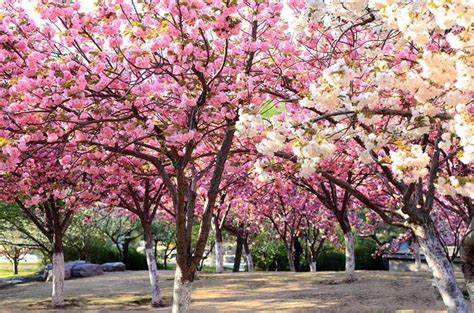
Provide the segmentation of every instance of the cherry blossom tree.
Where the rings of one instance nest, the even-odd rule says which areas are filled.
[[[253,271],[253,262],[249,247],[249,240],[254,229],[255,219],[248,205],[247,199],[252,196],[253,189],[252,182],[249,175],[253,162],[253,156],[248,154],[244,155],[236,147],[235,151],[231,151],[230,158],[226,166],[225,174],[222,181],[219,196],[219,202],[215,209],[213,219],[213,226],[215,237],[215,245],[216,273],[223,273],[224,254],[223,241],[223,232],[226,231],[237,237],[238,245],[241,245],[240,250],[243,249],[247,263],[248,271]]]
[[[122,156],[116,159],[106,160],[111,163],[100,166],[93,164],[100,170],[92,179],[92,183],[100,201],[105,207],[109,214],[127,215],[133,219],[138,219],[142,227],[145,243],[145,251],[149,273],[152,294],[151,305],[155,308],[163,305],[159,284],[159,278],[156,261],[155,246],[152,229],[153,222],[156,218],[159,211],[163,211],[162,208],[169,204],[170,200],[165,198],[166,190],[162,181],[157,173],[152,173],[149,165],[141,160],[126,156]]]
[[[303,237],[305,241],[305,252],[307,261],[310,267],[310,272],[317,272],[317,258],[319,254],[322,250],[326,241],[325,234],[321,231],[320,226],[305,216],[306,221],[305,222],[305,228],[303,232]]]
[[[233,204],[233,199],[247,182],[247,177],[246,170],[252,165],[240,166],[239,161],[235,161],[231,158],[226,167],[225,175],[223,178],[219,194],[219,200],[213,214],[213,227],[215,238],[215,244],[214,248],[216,273],[222,273],[224,270],[224,256],[223,237],[223,233],[226,223],[229,224],[228,218],[229,219]]]
[[[331,236],[336,237],[332,232],[332,218],[325,212],[320,210],[320,204],[315,197],[289,180],[283,179],[275,175],[274,179],[262,182],[257,179],[253,182],[255,191],[253,197],[248,197],[247,201],[252,204],[251,208],[255,215],[260,215],[262,219],[267,219],[286,248],[289,267],[291,271],[296,272],[299,268],[299,258],[303,251],[299,240],[303,239],[303,233],[308,230],[307,236],[312,229],[313,231],[311,238],[307,237],[308,240],[313,241],[313,255],[317,250],[316,246],[319,237],[314,235],[323,232],[327,237]]]
[[[235,207],[235,196],[219,200],[226,188],[225,173],[233,174],[232,167],[226,167],[238,131],[239,146],[264,156],[255,158],[255,172],[265,180],[266,169],[282,162],[281,170],[289,173],[336,215],[349,243],[351,224],[346,215],[348,200],[360,203],[385,222],[411,230],[434,273],[435,282],[448,309],[461,312],[468,311],[438,233],[458,220],[464,228],[472,229],[472,216],[474,133],[472,97],[473,6],[467,1],[413,1],[361,0],[348,2],[287,0],[287,8],[295,18],[290,25],[281,18],[284,6],[280,1],[262,0],[235,1],[105,0],[91,12],[82,12],[80,4],[69,0],[37,1],[37,16],[28,16],[19,0],[5,0],[0,7],[0,132],[2,151],[1,168],[6,200],[17,202],[23,210],[54,243],[58,282],[53,285],[53,305],[63,304],[61,272],[62,256],[61,240],[72,211],[83,201],[94,199],[83,182],[104,175],[102,167],[110,168],[102,193],[113,186],[130,193],[122,204],[148,222],[156,212],[157,203],[148,201],[163,191],[169,198],[167,211],[175,217],[177,236],[177,266],[174,289],[173,312],[189,312],[192,282],[205,250],[213,218],[226,200]],[[306,208],[304,196],[279,202],[281,208]],[[468,230],[462,253],[467,264],[472,263],[472,241]],[[337,154],[350,156],[348,168],[337,164]],[[126,159],[129,166],[125,172],[109,161]],[[191,243],[192,227],[199,220],[197,244]],[[449,214],[447,224],[442,222],[441,214]],[[279,194],[288,187],[279,186],[274,191]],[[122,200],[114,192],[110,202]],[[274,221],[277,230],[286,223]],[[309,210],[323,212],[317,204]],[[295,238],[297,226],[288,238]],[[223,216],[218,212],[217,226]],[[131,186],[132,179],[141,182]]]
[[[352,196],[348,190],[342,189],[331,181],[323,179],[319,177],[314,180],[314,176],[312,181],[307,179],[297,179],[297,183],[316,197],[325,209],[330,211],[334,216],[339,226],[343,233],[345,246],[345,254],[346,262],[345,267],[346,281],[351,282],[355,280],[355,261],[354,238],[351,224],[356,223],[357,215],[354,209],[361,204],[353,201]],[[351,169],[346,169],[339,172],[339,177],[347,176],[344,180],[351,185],[357,185],[361,183],[360,179],[354,179]],[[332,163],[340,165],[342,169],[344,161],[339,161],[333,159]]]
[[[172,201],[177,225],[177,268],[175,282],[173,312],[188,312],[195,272],[204,252],[223,171],[233,140],[239,109],[261,105],[265,92],[281,89],[276,76],[280,73],[271,56],[275,49],[291,53],[292,49],[287,43],[286,24],[279,18],[283,4],[271,1],[141,1],[106,0],[92,12],[83,13],[79,3],[59,0],[39,3],[37,9],[40,21],[35,21],[25,13],[18,1],[8,0],[2,5],[2,66],[7,70],[2,92],[4,113],[33,137],[41,132],[48,144],[27,140],[26,145],[41,147],[53,143],[75,145],[78,150],[91,153],[104,160],[114,155],[130,156],[149,163],[158,173]],[[191,250],[191,229],[197,207],[201,207],[199,236],[195,247]],[[205,189],[198,186],[205,175],[211,178]],[[197,194],[204,195],[205,203],[199,203]],[[90,175],[99,170],[89,167]]]
[[[311,217],[310,221],[314,222],[314,216],[326,216],[322,225],[328,226],[323,228],[326,237],[330,237],[332,242],[336,242],[333,227],[329,221],[336,221],[343,234],[344,238],[346,258],[346,282],[352,282],[355,278],[355,259],[354,248],[353,227],[360,232],[373,232],[377,227],[379,218],[373,214],[366,214],[366,221],[359,218],[357,210],[363,205],[360,202],[354,199],[349,191],[339,187],[331,181],[326,179],[320,175],[314,174],[305,178],[297,175],[298,167],[293,164],[297,159],[286,153],[275,153],[279,158],[276,163],[264,158],[257,162],[255,172],[263,174],[261,177],[264,181],[271,181],[274,179],[284,179],[303,190],[298,193],[302,194],[306,193],[314,197],[312,207],[309,207],[305,210],[304,217]],[[354,174],[353,161],[353,157],[349,154],[345,153],[345,149],[342,145],[337,151],[337,157],[332,158],[325,162],[325,168],[331,168],[334,175],[345,179],[346,183],[352,186],[357,186],[364,185],[367,174],[363,172],[358,174]],[[310,225],[304,225],[304,228],[312,226]],[[302,214],[300,210],[297,214]]]
[[[303,1],[289,1],[299,19],[295,23],[296,39],[302,50],[297,74],[288,70],[282,79],[287,91],[275,95],[274,104],[286,103],[284,112],[267,121],[254,112],[242,112],[238,132],[251,138],[261,134],[256,149],[271,158],[281,150],[298,163],[301,177],[307,177],[315,172],[351,193],[353,197],[378,214],[385,222],[412,229],[431,269],[444,302],[449,309],[461,312],[467,311],[463,297],[456,283],[453,270],[436,233],[433,218],[433,205],[437,191],[453,190],[463,196],[472,197],[473,181],[469,173],[447,179],[438,174],[448,162],[460,162],[469,167],[472,163],[472,112],[472,40],[473,6],[463,1],[454,3],[377,1],[332,2],[326,5],[320,3],[308,8]],[[372,198],[371,188],[352,186],[326,169],[324,161],[330,159],[336,148],[337,143],[357,152],[359,164],[373,173],[372,184],[382,186],[390,193],[383,199]],[[278,65],[283,69],[291,66],[291,58],[281,58]]]
[[[61,151],[54,149],[43,150],[40,152],[28,149],[20,141],[19,147],[9,144],[4,145],[2,149],[0,167],[2,173],[0,180],[1,191],[0,196],[2,200],[17,204],[25,215],[49,241],[52,248],[53,270],[52,303],[54,307],[64,306],[64,277],[65,273],[63,247],[63,240],[71,219],[75,211],[85,205],[90,205],[95,199],[89,191],[89,186],[84,180],[84,173],[67,166],[62,166],[58,161],[61,157]],[[13,127],[15,131],[8,132],[2,131],[1,135],[4,141],[13,142],[23,130]]]

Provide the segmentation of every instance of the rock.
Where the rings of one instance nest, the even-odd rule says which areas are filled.
[[[83,264],[87,264],[87,262],[83,260],[77,260],[73,261],[65,262],[64,269],[65,267],[65,275],[64,279],[66,280],[72,278],[71,271],[74,266]],[[52,277],[53,273],[52,268],[52,264],[49,264],[45,266],[45,273],[43,274],[44,280],[48,281],[48,282],[52,281]]]
[[[126,269],[126,265],[122,262],[108,262],[110,263],[105,263],[101,265],[104,272],[110,272],[121,271],[125,271]]]
[[[43,279],[41,280],[45,281],[47,280],[49,275],[49,271],[52,270],[52,264],[47,264],[47,265],[40,268],[35,274],[35,275],[39,275],[42,276]]]
[[[16,284],[9,282],[11,281],[0,281],[0,290],[6,288],[10,287],[15,285]]]
[[[86,277],[99,275],[103,274],[103,270],[101,265],[88,263],[84,263],[86,264],[78,264],[73,266],[71,270],[71,273],[72,277]]]
[[[13,281],[16,283],[26,283],[36,281],[42,281],[43,279],[44,278],[40,275],[31,275],[29,276],[19,276],[15,277]]]
[[[17,276],[13,278],[9,279],[4,279],[0,280],[0,289],[6,288],[18,284],[31,282],[36,281],[42,281],[43,277],[40,275],[33,275],[29,276]]]

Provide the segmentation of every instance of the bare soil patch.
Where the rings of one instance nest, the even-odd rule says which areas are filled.
[[[357,281],[349,284],[343,282],[344,276],[341,272],[296,273],[284,272],[226,273],[218,275],[202,273],[194,285],[192,308],[192,312],[273,312],[277,311],[292,312],[393,312],[398,310],[435,311],[443,311],[444,307],[440,299],[436,296],[432,286],[430,273],[400,273],[376,271],[357,271]],[[149,296],[149,282],[146,270],[109,273],[99,276],[66,281],[65,288],[68,306],[60,310],[49,309],[50,283],[38,282],[19,285],[6,289],[0,290],[0,312],[49,311],[91,312],[144,311],[171,312],[173,271],[161,271],[161,284],[165,307],[157,309],[148,306]]]

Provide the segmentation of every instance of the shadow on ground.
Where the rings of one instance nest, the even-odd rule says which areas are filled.
[[[218,274],[200,274],[199,279],[194,285],[192,312],[252,312],[256,311],[315,312],[321,311],[348,312],[374,311],[392,312],[397,310],[442,311],[444,307],[435,294],[431,285],[431,277],[429,273],[402,273],[371,271],[357,271],[358,280],[349,284],[343,282],[344,274],[340,272],[297,273],[281,272],[230,273]],[[146,271],[129,271],[123,272],[107,273],[101,276],[66,281],[65,288],[67,299],[67,306],[62,310],[53,310],[49,307],[50,283],[37,282],[14,286],[0,291],[0,312],[41,311],[87,311],[91,312],[144,311],[169,312],[172,300],[172,288],[174,272],[170,271],[161,271],[161,285],[165,307],[157,309],[148,306],[149,298],[148,275]]]

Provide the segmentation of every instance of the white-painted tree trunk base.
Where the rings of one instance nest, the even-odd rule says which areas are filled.
[[[223,243],[218,241],[216,241],[215,246],[215,257],[216,273],[222,273],[224,270],[224,254]]]
[[[421,261],[421,257],[420,253],[419,244],[415,242],[414,244],[413,242],[413,250],[415,262],[415,271],[417,272],[421,271],[421,265],[422,265]]]
[[[435,284],[440,292],[443,301],[449,312],[455,312],[462,313],[469,312],[462,293],[457,283],[452,265],[449,261],[439,241],[433,228],[428,225],[424,226],[419,226],[414,229],[416,235],[421,249],[432,272]]]
[[[245,255],[246,259],[247,266],[248,270],[248,272],[253,272],[254,270],[254,266],[252,257],[253,256],[249,253]]]
[[[156,307],[162,306],[163,304],[161,297],[161,293],[159,285],[159,276],[157,268],[156,261],[155,253],[153,248],[149,248],[145,250],[147,262],[150,281],[151,291],[152,297],[151,302],[151,306]]]
[[[64,301],[64,284],[65,270],[64,257],[63,253],[53,253],[53,264],[52,295],[52,306],[57,307],[64,306],[65,302]]]
[[[355,262],[354,245],[354,241],[352,233],[350,231],[344,234],[345,242],[345,279],[346,281],[351,282],[355,280]]]
[[[172,313],[187,313],[190,311],[192,288],[192,282],[188,281],[184,281],[182,278],[182,273],[180,268],[177,264],[175,275],[173,293],[173,300]]]
[[[317,263],[315,262],[311,262],[310,265],[310,272],[316,272],[317,270]]]

